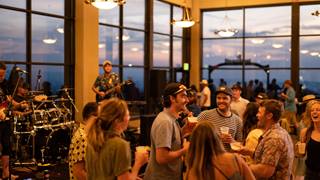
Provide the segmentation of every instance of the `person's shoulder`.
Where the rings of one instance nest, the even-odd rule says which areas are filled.
[[[250,101],[242,97],[241,96],[241,101],[247,104],[250,102]]]
[[[230,118],[231,118],[236,121],[242,123],[242,121],[239,115],[233,112],[232,113],[232,114]]]
[[[129,145],[127,141],[120,137],[116,136],[117,137],[110,138],[106,144],[108,144],[108,146],[111,145],[117,147],[127,147]]]
[[[263,133],[264,131],[261,129],[256,128],[256,129],[251,130],[248,135],[247,137],[249,138],[250,137],[260,137]]]
[[[217,114],[216,109],[208,109],[210,110],[205,110],[203,111],[199,114],[198,118],[210,116],[213,116]]]
[[[163,111],[159,113],[156,117],[154,121],[154,124],[166,124],[171,123],[172,119],[171,117],[167,112]]]

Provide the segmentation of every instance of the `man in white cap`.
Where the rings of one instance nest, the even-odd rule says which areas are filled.
[[[200,83],[201,93],[200,102],[200,106],[202,111],[204,110],[208,110],[210,108],[211,104],[211,92],[208,86],[208,81],[206,80],[202,80]]]
[[[117,74],[113,72],[112,71],[112,65],[111,61],[107,60],[106,59],[103,63],[103,66],[104,74],[102,74],[97,77],[93,86],[92,89],[96,94],[96,101],[99,102],[105,99],[109,99],[108,98],[121,96],[120,93],[121,93],[121,89],[119,85],[119,78]]]

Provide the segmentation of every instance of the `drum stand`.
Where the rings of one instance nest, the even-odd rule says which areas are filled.
[[[15,165],[36,165],[37,163],[35,157],[35,138],[36,132],[34,130],[30,131],[18,132],[16,126],[17,128],[17,119],[18,118],[14,117],[14,122],[13,133],[16,137],[15,149],[16,151],[15,157],[16,161],[14,164]],[[20,139],[20,135],[29,135],[29,139],[31,135],[32,137],[32,153],[31,162],[20,162],[19,157],[18,159],[18,154],[20,150],[19,145]]]

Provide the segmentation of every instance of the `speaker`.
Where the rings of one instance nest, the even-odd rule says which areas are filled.
[[[149,90],[150,88],[150,96],[155,99],[156,99],[160,98],[167,83],[167,71],[165,70],[151,70],[150,75]]]

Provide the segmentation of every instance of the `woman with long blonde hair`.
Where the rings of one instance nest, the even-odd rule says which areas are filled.
[[[187,165],[187,169],[186,180],[210,180],[217,179],[221,180],[226,179],[255,179],[252,173],[249,168],[244,161],[238,155],[226,152],[222,144],[217,132],[215,128],[211,123],[207,122],[200,122],[192,132],[190,146],[188,151],[186,161]]]
[[[122,139],[122,134],[127,128],[130,117],[126,102],[117,98],[111,98],[111,99],[103,101],[100,106],[100,110],[97,118],[88,128],[88,138],[87,136],[88,144],[86,158],[87,179],[97,180],[120,179],[136,179],[140,167],[147,162],[148,158],[147,152],[136,152],[134,165],[131,170],[131,158],[129,143]]]
[[[311,122],[308,128],[303,129],[301,132],[301,142],[306,143],[306,147],[305,152],[306,156],[305,165],[306,165],[305,180],[316,180],[320,179],[320,154],[319,156],[320,148],[320,102],[319,100],[315,100],[311,102],[309,114],[310,114]]]

